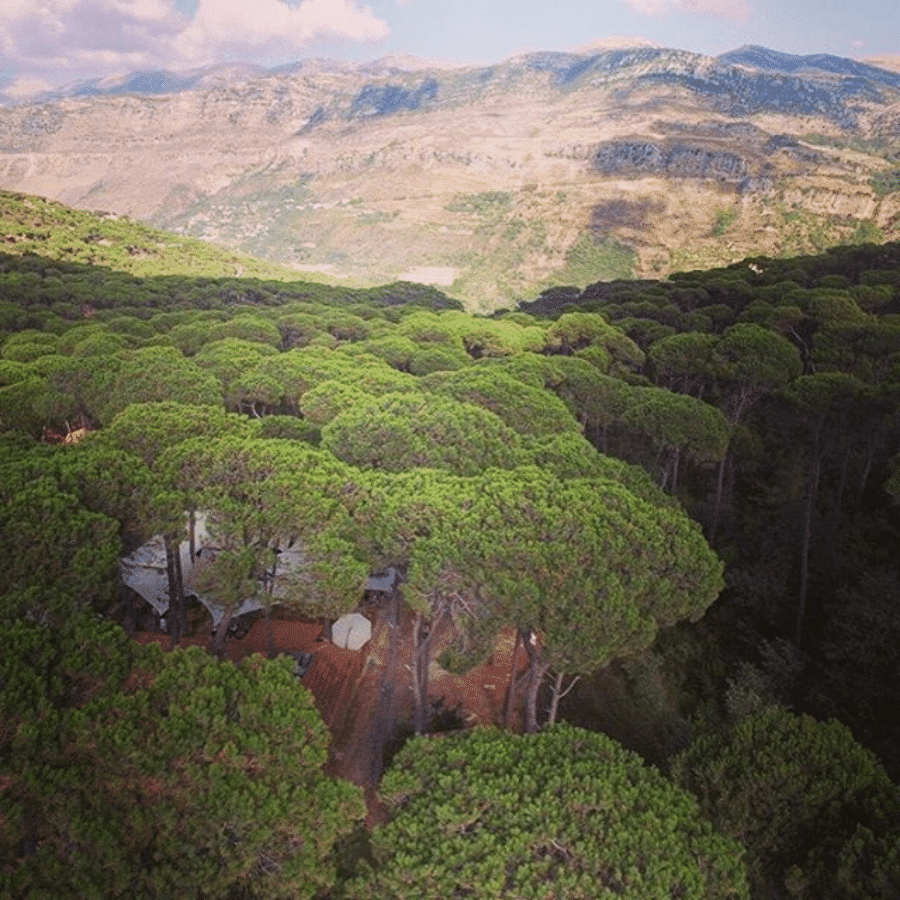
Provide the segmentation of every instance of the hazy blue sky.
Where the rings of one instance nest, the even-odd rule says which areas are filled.
[[[750,42],[793,53],[824,52],[858,58],[900,54],[900,0],[679,0],[369,0],[165,0],[0,0],[0,73],[10,94],[19,95],[81,78],[121,74],[140,69],[184,69],[222,61],[246,61],[272,65],[311,56],[366,60],[397,53],[443,62],[497,62],[526,50],[577,48],[610,37],[639,38],[663,45],[714,55]]]

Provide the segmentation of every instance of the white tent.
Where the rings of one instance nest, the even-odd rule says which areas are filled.
[[[371,621],[360,613],[350,613],[338,619],[332,626],[332,641],[339,647],[356,651],[360,649],[371,639],[372,631]]]
[[[165,547],[162,536],[156,535],[129,556],[120,560],[121,580],[152,605],[161,616],[167,613],[169,602]],[[193,521],[193,544],[197,557],[191,556],[191,541],[181,541],[179,548],[185,593],[194,595],[211,613],[214,627],[218,627],[226,609],[196,589],[197,576],[209,559],[214,557],[217,547],[208,527],[206,514],[201,511],[197,513]],[[283,548],[279,554],[277,571],[272,588],[272,597],[275,601],[285,598],[293,583],[308,567],[307,556],[301,544]],[[371,622],[360,614],[352,614],[341,619],[333,626],[334,644],[358,651],[371,637]],[[364,588],[371,591],[390,591],[395,577],[395,569],[389,569],[385,572],[371,576]],[[264,608],[264,604],[258,596],[245,598],[231,614],[235,616]]]
[[[159,615],[165,615],[169,606],[168,581],[165,548],[162,536],[156,535],[129,556],[120,560],[120,570],[122,581],[153,606]],[[211,614],[214,627],[218,626],[225,613],[224,608],[213,600],[195,590],[194,585],[197,570],[202,567],[202,553],[199,559],[191,559],[190,541],[181,541],[179,548],[184,585],[187,593],[194,593]],[[210,546],[210,538],[206,524],[206,515],[198,513],[194,522],[194,545],[197,550],[214,553],[215,548]],[[256,598],[246,598],[232,613],[234,617],[264,608],[264,604]]]

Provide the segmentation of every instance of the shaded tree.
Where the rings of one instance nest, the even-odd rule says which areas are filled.
[[[821,722],[774,707],[738,722],[728,731],[699,738],[673,765],[674,779],[698,798],[702,810],[719,830],[740,840],[748,850],[748,865],[755,898],[801,898],[822,896],[871,900],[893,898],[900,886],[900,862],[896,850],[900,834],[900,791],[886,776],[872,754],[854,741],[848,729],[837,722]]]
[[[809,567],[810,549],[816,524],[823,461],[836,442],[840,442],[850,417],[864,395],[866,387],[852,376],[842,373],[823,373],[798,377],[784,389],[783,395],[797,414],[795,424],[805,439],[806,461],[806,488],[801,523],[801,532],[799,552],[800,580],[798,591],[795,639],[799,644],[804,625],[809,584]]]
[[[723,460],[727,452],[731,435],[731,426],[718,409],[689,395],[675,393],[663,388],[648,387],[634,390],[630,397],[630,402],[622,412],[620,419],[624,426],[648,441],[657,454],[655,460],[648,466],[652,471],[658,469],[660,486],[676,492],[679,482],[679,471],[682,457],[699,464],[709,464]]]
[[[760,326],[749,323],[739,323],[725,330],[713,350],[710,368],[716,380],[721,406],[728,421],[735,429],[742,423],[746,414],[762,397],[783,387],[801,374],[802,368],[799,352],[790,342],[781,336]],[[708,531],[711,540],[715,539],[725,499],[725,477],[728,460],[727,454],[720,462],[717,481],[715,503]]]

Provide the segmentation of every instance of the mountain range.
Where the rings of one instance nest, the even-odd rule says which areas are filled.
[[[449,68],[401,58],[360,64],[311,59],[273,70],[231,64],[182,73],[148,72],[75,83],[55,92],[0,107],[0,188],[42,195],[84,209],[128,216],[293,268],[360,284],[405,280],[438,284],[473,310],[488,310],[534,296],[549,285],[584,285],[602,278],[663,276],[673,271],[714,266],[756,255],[794,255],[837,244],[900,238],[900,72],[830,55],[795,56],[749,45],[714,58],[680,50],[637,46],[578,53],[532,52],[492,66]]]

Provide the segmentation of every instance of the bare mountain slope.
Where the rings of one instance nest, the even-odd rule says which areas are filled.
[[[900,178],[900,77],[886,70],[832,57],[794,57],[748,47],[716,60],[682,51],[639,46],[587,54],[534,53],[486,68],[437,69],[389,61],[357,66],[313,59],[271,72],[248,67],[221,67],[188,73],[141,73],[122,79],[84,83],[34,102],[7,107],[0,118],[0,187],[45,195],[75,206],[129,215],[280,263],[370,283],[403,279],[440,283],[474,309],[487,309],[530,295],[549,283],[585,283],[609,276],[661,276],[673,270],[726,263],[748,255],[806,252],[845,241],[900,237]]]

